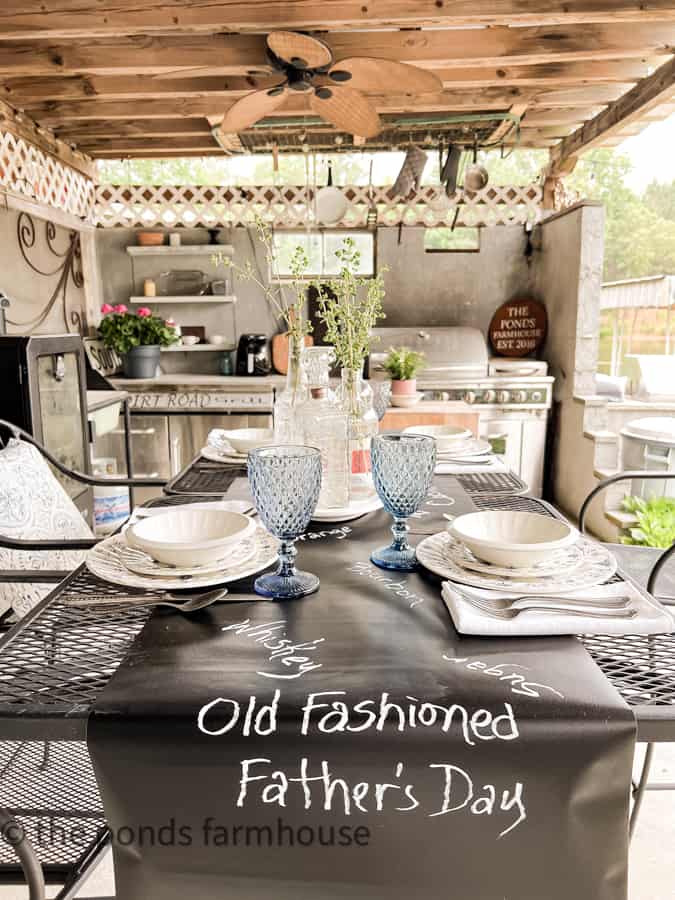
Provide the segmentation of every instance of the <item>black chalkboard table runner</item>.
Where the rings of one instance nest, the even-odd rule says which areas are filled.
[[[234,586],[230,601],[190,617],[155,613],[103,693],[90,719],[88,741],[114,842],[118,900],[201,900],[230,897],[237,900],[405,900],[416,894],[428,900],[570,900],[626,900],[628,798],[635,728],[632,715],[575,638],[488,640],[458,636],[440,599],[440,583],[429,575],[385,572],[370,565],[368,552],[388,538],[389,517],[382,511],[351,523],[311,526],[298,548],[302,566],[321,575],[320,593],[291,603],[276,603],[252,596],[250,581]],[[438,492],[451,495],[450,484],[441,484]]]

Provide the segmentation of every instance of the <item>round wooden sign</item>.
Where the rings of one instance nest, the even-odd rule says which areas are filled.
[[[496,355],[508,357],[523,357],[538,350],[545,340],[547,331],[547,312],[542,303],[530,298],[516,298],[500,306],[493,315],[489,328],[489,340]]]

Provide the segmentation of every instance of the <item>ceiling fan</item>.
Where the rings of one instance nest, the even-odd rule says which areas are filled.
[[[329,46],[321,40],[301,32],[276,31],[266,37],[268,55],[271,65],[284,76],[277,85],[250,93],[233,104],[226,112],[220,127],[223,134],[231,134],[243,131],[281,106],[293,92],[309,93],[309,104],[314,113],[340,130],[364,138],[374,137],[382,130],[383,124],[375,108],[364,93],[427,93],[442,90],[442,83],[432,72],[399,62],[368,57],[347,58],[334,65],[333,55]]]

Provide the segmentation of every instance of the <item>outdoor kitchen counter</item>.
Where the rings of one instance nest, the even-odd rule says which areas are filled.
[[[170,373],[147,379],[133,379],[113,377],[109,379],[114,385],[125,390],[144,389],[150,387],[164,387],[168,388],[183,387],[193,388],[203,386],[209,388],[220,387],[248,388],[280,387],[285,384],[286,376],[279,374],[264,376],[230,376],[202,374],[176,373]]]

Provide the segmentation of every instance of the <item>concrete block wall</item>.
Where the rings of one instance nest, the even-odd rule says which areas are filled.
[[[424,228],[379,228],[377,232],[376,255],[378,269],[386,268],[385,325],[472,325],[486,330],[495,308],[529,288],[530,273],[524,254],[527,239],[521,226],[497,226],[481,230],[480,252],[425,253]],[[126,252],[127,245],[136,243],[135,229],[99,229],[96,239],[102,286],[102,300],[110,304],[127,303],[130,295],[141,292],[144,278],[159,275],[164,269],[202,269],[211,280],[222,275],[207,256],[193,257],[132,258]],[[277,333],[279,326],[260,289],[252,283],[235,280],[234,289],[238,299],[235,309],[217,305],[163,306],[154,300],[150,305],[184,325],[205,325],[207,335],[220,332],[235,342],[240,334],[248,332]],[[252,231],[240,228],[230,230],[236,261],[243,266],[249,261],[255,264],[263,278],[267,278],[267,266],[262,248]],[[190,372],[201,374],[218,371],[216,355],[205,353],[176,353],[163,355],[162,366],[168,372]],[[208,242],[207,231],[198,229],[180,229],[183,244]]]

